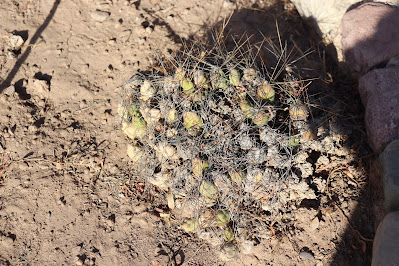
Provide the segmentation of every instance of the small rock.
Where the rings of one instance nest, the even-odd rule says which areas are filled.
[[[301,259],[302,258],[303,259],[314,260],[314,257],[312,253],[310,252],[305,251],[301,251],[299,255]]]
[[[369,143],[375,153],[380,153],[392,140],[399,138],[399,67],[390,67],[392,68],[379,69],[375,69],[360,78],[358,88],[363,104],[365,107],[365,122],[369,140]]]
[[[311,231],[315,231],[319,226],[319,221],[318,217],[316,217],[311,221],[310,225],[310,229]]]
[[[16,51],[20,50],[24,43],[24,41],[21,36],[15,35],[14,35],[10,37],[8,41],[8,49],[11,51]]]
[[[145,29],[146,33],[150,33],[149,34],[153,32],[153,29],[150,27],[148,27]]]
[[[228,243],[222,247],[220,255],[220,258],[225,261],[228,261],[234,258],[238,255],[238,250],[236,246],[232,243]]]
[[[399,9],[380,3],[365,3],[352,10],[348,11],[342,18],[342,47],[346,60],[351,66],[355,70],[361,73],[365,73],[375,66],[386,61],[399,54],[399,28],[396,26],[399,25]]]
[[[144,44],[146,42],[146,38],[144,36],[143,38],[139,38],[138,43],[140,44]]]
[[[380,156],[380,162],[382,170],[384,191],[385,203],[386,208],[390,211],[399,211],[399,138],[388,145]]]
[[[240,138],[240,145],[241,149],[245,150],[249,150],[253,146],[253,142],[251,138],[247,135],[245,135]]]
[[[8,96],[11,96],[15,91],[15,87],[12,85],[10,86],[5,89],[4,89],[3,93]]]
[[[0,239],[0,244],[4,245],[3,246],[3,247],[10,248],[12,247],[14,240],[10,237],[5,236],[1,236]]]
[[[33,79],[29,79],[27,84],[26,87],[27,93],[31,94],[33,96],[37,96],[40,98],[45,99],[43,98],[48,98],[50,90],[50,87],[47,81],[43,80]]]
[[[19,169],[21,170],[25,170],[29,169],[29,168],[28,164],[24,162],[24,163],[19,164]]]
[[[254,243],[252,241],[248,240],[245,240],[241,242],[241,249],[242,247],[241,252],[244,254],[252,254],[253,252]]]
[[[373,248],[372,261],[371,265],[395,265],[399,260],[399,252],[398,254],[399,247],[399,243],[397,240],[399,237],[399,212],[391,212],[385,217],[378,227],[374,240]]]
[[[90,15],[93,20],[100,22],[104,22],[110,15],[110,13],[108,12],[97,10],[92,12],[91,13]]]

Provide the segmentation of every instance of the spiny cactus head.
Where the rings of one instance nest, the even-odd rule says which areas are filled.
[[[238,70],[237,69],[233,69],[230,71],[229,78],[230,84],[233,86],[240,86],[241,82],[241,80],[240,82],[241,76]]]
[[[183,115],[183,123],[188,132],[193,135],[197,135],[201,133],[203,122],[202,124],[202,119],[194,112],[184,112]]]
[[[257,92],[258,97],[269,102],[273,102],[275,98],[275,91],[272,86],[268,81],[264,81],[263,84],[258,87]]]
[[[183,80],[181,82],[181,87],[183,88],[183,92],[186,94],[193,94],[195,92],[194,83],[190,80],[192,79],[187,78],[183,78]]]

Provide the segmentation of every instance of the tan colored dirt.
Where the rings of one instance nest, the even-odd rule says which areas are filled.
[[[158,49],[164,52],[180,49],[183,39],[204,37],[211,26],[220,23],[234,11],[245,9],[271,16],[271,21],[286,14],[281,1],[165,0],[130,1],[126,0],[12,0],[0,2],[0,107],[0,265],[167,265],[173,261],[178,265],[222,265],[226,263],[219,259],[219,250],[173,226],[169,228],[159,217],[157,210],[149,203],[129,196],[124,191],[131,164],[126,154],[127,139],[118,129],[117,106],[120,99],[117,90],[138,70],[146,71],[155,61],[155,53]],[[348,263],[343,255],[337,260],[338,246],[343,240],[348,224],[343,215],[351,216],[357,205],[355,191],[361,191],[360,187],[349,186],[346,179],[331,182],[333,189],[339,190],[343,198],[338,200],[344,213],[333,207],[299,208],[283,234],[269,237],[259,243],[249,255],[242,254],[226,265],[328,265],[332,263]],[[345,247],[355,263],[368,261],[356,239],[352,235],[350,245]],[[9,38],[14,35],[20,35],[25,41],[20,51],[10,51]],[[251,17],[247,17],[242,26],[252,34]],[[275,30],[274,23],[270,28]],[[312,251],[303,255],[306,250]]]

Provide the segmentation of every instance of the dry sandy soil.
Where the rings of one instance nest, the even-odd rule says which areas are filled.
[[[0,265],[7,265],[360,265],[369,264],[375,225],[379,215],[372,208],[379,196],[379,182],[370,182],[367,147],[358,154],[358,171],[328,180],[329,174],[344,165],[333,165],[325,171],[325,178],[329,184],[328,193],[320,194],[317,201],[298,205],[291,221],[276,235],[269,234],[256,245],[251,254],[242,254],[232,261],[226,262],[219,259],[219,250],[174,226],[169,227],[160,219],[157,206],[135,194],[131,187],[126,185],[131,165],[126,154],[127,138],[119,131],[116,108],[120,100],[118,89],[138,70],[148,70],[155,61],[156,50],[171,51],[180,49],[184,39],[207,37],[211,27],[219,24],[234,11],[228,27],[233,33],[259,36],[261,31],[267,37],[276,38],[275,20],[279,22],[282,39],[289,41],[294,39],[303,50],[310,48],[316,51],[312,64],[316,68],[330,71],[332,79],[341,79],[324,60],[323,51],[309,29],[303,25],[295,11],[284,8],[285,1],[171,0],[130,1],[126,0],[11,0],[0,2],[0,200]],[[328,89],[341,87],[352,97],[351,116],[361,121],[361,109],[355,95],[353,84],[345,88],[345,82],[334,81],[323,85]],[[8,41],[13,34],[23,37],[24,43],[20,51],[10,51]],[[97,10],[108,12],[109,16],[102,23],[92,16],[92,12]],[[359,129],[358,141],[364,146],[365,138]]]

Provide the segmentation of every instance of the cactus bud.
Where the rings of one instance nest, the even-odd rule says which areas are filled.
[[[201,132],[202,126],[203,124],[201,119],[196,113],[192,112],[184,112],[183,115],[183,123],[186,128],[189,132],[189,133],[193,135],[197,135]]]
[[[248,82],[250,82],[254,80],[256,78],[257,74],[256,70],[252,68],[246,68],[248,69],[244,69],[243,74],[243,79]]]
[[[238,172],[235,170],[230,170],[229,173],[229,175],[232,181],[238,184],[242,183],[243,181],[243,174],[239,172]]]
[[[224,230],[223,237],[224,235],[224,240],[227,242],[232,242],[235,238],[233,230],[230,227],[226,227]]]
[[[118,105],[118,109],[117,111],[122,121],[129,121],[130,118],[135,117],[140,117],[140,114],[138,106],[134,104],[132,104],[125,106],[121,104]]]
[[[262,99],[266,100],[270,102],[273,102],[275,98],[275,91],[269,82],[265,81],[262,85],[258,87],[257,91],[257,95]]]
[[[158,153],[158,157],[160,161],[167,160],[176,160],[180,157],[178,157],[176,149],[173,146],[169,145],[168,146],[166,142],[160,142],[156,148],[155,146],[155,148]]]
[[[229,83],[221,69],[217,70],[214,70],[213,75],[212,73],[211,79],[212,87],[215,89],[220,89],[225,90],[229,87]]]
[[[186,231],[187,232],[196,232],[199,228],[199,223],[197,219],[196,218],[192,218],[188,220],[182,225],[182,229]]]
[[[127,154],[132,161],[136,163],[138,163],[142,161],[144,159],[146,154],[145,153],[142,149],[136,146],[134,146],[130,144],[128,144],[127,149]]]
[[[290,136],[288,143],[288,145],[292,147],[297,147],[295,146],[299,145],[300,141],[300,138],[297,136]]]
[[[177,68],[175,72],[175,73],[174,77],[176,81],[180,82],[184,79],[185,73],[183,69],[181,68]]]
[[[149,125],[157,123],[160,120],[161,116],[161,111],[158,109],[152,108],[154,109],[146,108],[141,111],[141,112],[144,119]]]
[[[209,87],[209,83],[206,76],[202,70],[196,70],[193,75],[194,83],[197,87],[198,88],[202,88],[207,89]]]
[[[177,120],[177,111],[176,109],[172,109],[170,110],[169,111],[167,117],[167,121],[170,123],[176,122]]]
[[[231,85],[234,86],[239,86],[240,84],[240,79],[241,77],[239,71],[235,69],[233,69],[230,71],[229,80]]]
[[[228,261],[234,258],[238,255],[238,248],[233,244],[235,243],[229,242],[223,246],[221,251],[220,258],[225,261]]]
[[[163,189],[170,187],[170,183],[172,176],[169,172],[160,172],[148,178],[148,180],[151,184]]]
[[[307,107],[302,103],[298,102],[294,102],[296,103],[291,104],[289,108],[289,112],[291,119],[295,121],[306,120],[309,114],[308,111]]]
[[[181,83],[181,87],[183,88],[183,92],[186,94],[193,94],[195,91],[194,85],[192,81],[188,78],[184,78]]]
[[[267,124],[269,120],[269,118],[268,114],[267,114],[263,112],[258,112],[256,116],[253,119],[254,124],[258,125],[259,126],[263,126]]]
[[[156,90],[151,84],[149,81],[145,80],[143,84],[141,85],[140,90],[140,95],[141,95],[140,99],[144,101],[144,102],[147,101],[155,95],[156,91]]]
[[[241,102],[240,103],[240,107],[242,111],[245,116],[245,117],[249,118],[253,118],[254,112],[254,110],[252,106],[248,101],[244,100]]]
[[[166,133],[166,136],[169,138],[171,138],[177,135],[178,133],[176,129],[172,128],[173,129],[168,129]]]
[[[202,160],[199,158],[196,158],[192,159],[192,168],[193,174],[197,177],[202,176],[205,170],[209,167],[209,163],[206,161]]]
[[[147,128],[145,120],[141,118],[136,117],[132,117],[132,119],[131,123],[122,123],[123,131],[129,138],[134,139],[141,138],[147,135]]]
[[[205,202],[208,206],[213,206],[216,202],[218,195],[218,191],[216,186],[210,182],[205,180],[200,184],[199,191]]]
[[[216,226],[223,226],[227,224],[229,222],[230,218],[230,214],[228,210],[222,210],[218,211],[216,218],[217,218]]]

